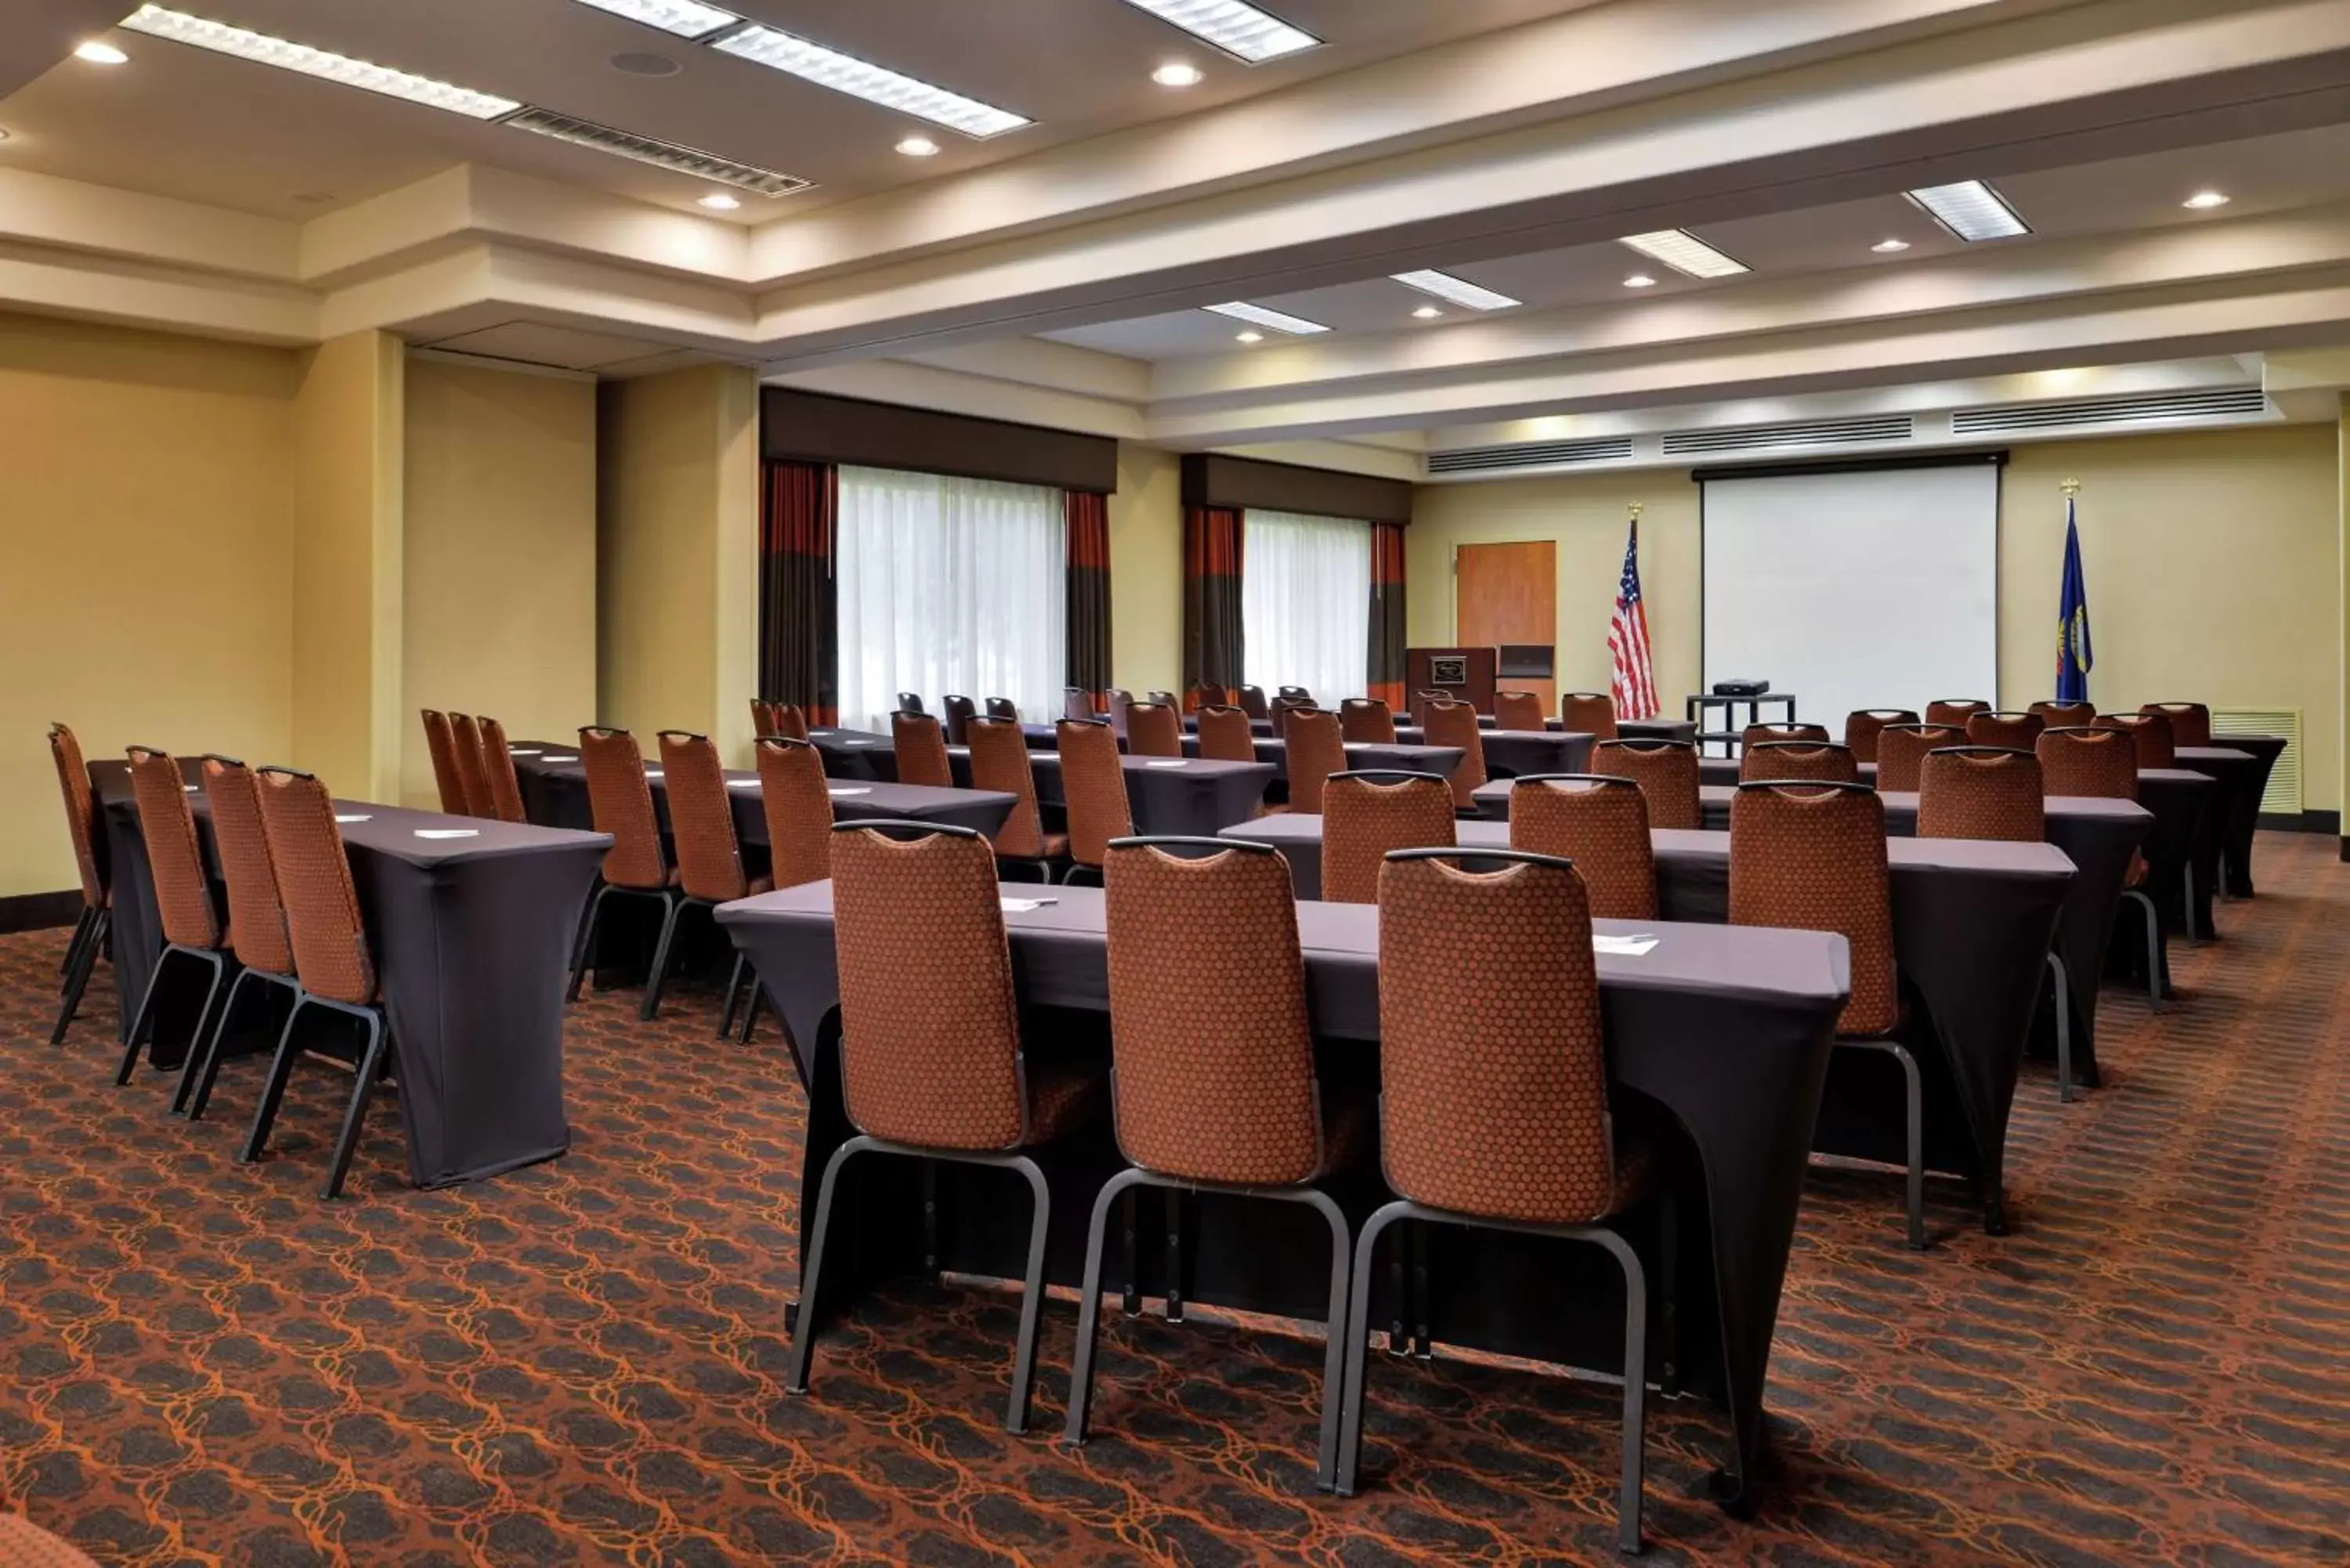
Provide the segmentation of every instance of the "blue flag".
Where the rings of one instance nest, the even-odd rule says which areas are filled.
[[[2088,610],[2076,527],[2074,498],[2067,496],[2067,534],[2059,617],[2059,649],[2055,691],[2057,701],[2078,702],[2088,701],[2088,673],[2094,667]]]

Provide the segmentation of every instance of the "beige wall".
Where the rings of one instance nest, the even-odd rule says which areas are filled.
[[[1180,689],[1182,577],[1180,457],[1170,452],[1121,441],[1118,451],[1118,490],[1108,502],[1111,564],[1112,681],[1130,691]]]
[[[284,479],[293,460],[296,353],[19,316],[0,315],[0,813],[12,827],[0,836],[0,897],[71,888],[78,883],[45,733],[51,720],[71,724],[91,759],[119,755],[129,742],[280,762],[290,754],[293,501]]]
[[[430,707],[496,716],[513,738],[565,738],[597,717],[597,387],[589,380],[534,374],[411,355],[406,371],[401,799],[411,805],[435,805],[439,798],[416,711]]]

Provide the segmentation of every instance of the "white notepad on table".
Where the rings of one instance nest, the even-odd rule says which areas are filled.
[[[414,829],[414,836],[422,839],[440,840],[468,838],[479,836],[481,830],[472,829]]]
[[[1652,935],[1614,936],[1595,933],[1592,939],[1595,952],[1613,956],[1643,957],[1658,946],[1660,939]]]

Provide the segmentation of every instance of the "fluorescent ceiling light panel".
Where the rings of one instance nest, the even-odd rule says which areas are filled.
[[[1981,180],[1909,191],[1907,197],[1961,240],[1971,243],[2031,234],[2031,229],[1997,192]]]
[[[1686,275],[1704,280],[1746,273],[1750,268],[1683,231],[1676,229],[1623,237],[1620,244]]]
[[[1243,0],[1128,0],[1132,5],[1252,65],[1318,47],[1322,40]]]
[[[581,4],[648,26],[679,37],[697,39],[741,22],[742,18],[732,12],[694,0],[577,0]]]
[[[522,107],[520,101],[484,93],[148,4],[120,24],[126,29],[485,120],[509,114]]]
[[[1324,333],[1331,329],[1326,326],[1279,311],[1244,302],[1231,302],[1203,306],[1207,311],[1287,334],[1301,336]]]
[[[679,144],[663,141],[537,108],[527,108],[503,122],[507,128],[523,130],[765,196],[782,196],[810,188],[811,182],[779,171],[745,164]]]
[[[984,139],[1033,123],[1029,119],[809,41],[774,27],[755,25],[712,41],[713,47],[832,89],[953,130],[976,139]]]
[[[1424,269],[1391,276],[1393,281],[1466,307],[1484,311],[1515,307],[1523,302],[1439,270]]]

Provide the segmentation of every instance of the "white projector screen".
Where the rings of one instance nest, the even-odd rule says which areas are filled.
[[[1937,698],[1998,700],[1996,615],[1999,467],[1987,460],[1969,464],[1711,479],[1702,483],[1704,681],[1749,677],[1769,680],[1774,691],[1797,694],[1798,718],[1823,724],[1840,741],[1846,715],[1864,707],[1923,710]]]

